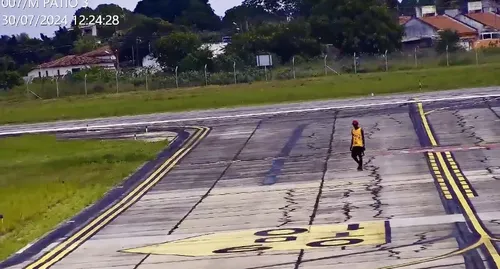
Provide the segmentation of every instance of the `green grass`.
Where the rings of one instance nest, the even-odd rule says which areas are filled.
[[[0,260],[4,259],[30,242],[48,232],[61,222],[69,218],[97,200],[107,191],[129,175],[145,162],[154,158],[157,153],[169,143],[165,141],[152,143],[132,141],[56,141],[55,137],[49,136],[31,135],[20,137],[0,139],[0,214],[4,214],[4,223],[0,228]]]
[[[393,72],[385,72],[361,74],[331,75],[327,77],[310,78],[293,80],[285,80],[226,86],[210,86],[197,88],[114,94],[62,98],[57,100],[36,100],[26,101],[0,100],[0,123],[16,123],[117,116],[163,112],[240,106],[336,98],[367,95],[371,93],[384,94],[419,91],[419,82],[422,82],[422,91],[431,91],[470,87],[500,85],[500,64],[490,64],[488,65],[476,65]]]

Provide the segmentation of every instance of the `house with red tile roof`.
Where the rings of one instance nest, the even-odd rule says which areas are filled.
[[[475,28],[453,17],[446,14],[442,15],[437,15],[435,6],[427,6],[423,7],[417,7],[416,10],[417,17],[412,18],[404,24],[405,32],[403,43],[419,42],[422,40],[436,40],[439,36],[439,31],[449,30],[456,31],[460,37],[461,40],[460,44],[466,49],[471,49],[474,41],[477,40],[478,34],[478,30]]]
[[[116,70],[115,68],[116,58],[109,47],[108,45],[81,55],[68,55],[50,62],[41,64],[36,68],[28,73],[28,77],[37,78],[63,76],[67,74],[80,71],[80,70],[94,67],[98,67],[109,70]]]
[[[473,13],[465,14],[467,17],[479,23],[483,26],[485,32],[486,31],[500,31],[500,15],[497,14],[492,12],[480,12],[476,13]]]

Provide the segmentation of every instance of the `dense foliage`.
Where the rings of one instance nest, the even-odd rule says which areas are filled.
[[[221,18],[216,15],[207,0],[141,0],[133,12],[113,4],[103,4],[94,9],[90,8],[83,8],[76,11],[76,15],[104,14],[120,16],[119,26],[98,26],[98,37],[83,36],[78,28],[74,30],[61,28],[51,37],[42,34],[38,37],[30,37],[25,34],[14,36],[0,36],[0,87],[9,88],[22,83],[22,77],[39,64],[71,54],[85,53],[105,44],[109,44],[120,60],[120,67],[140,66],[144,57],[148,55],[154,55],[165,71],[173,71],[176,66],[185,71],[198,70],[206,65],[208,69],[218,71],[230,71],[235,62],[240,65],[255,65],[255,53],[272,53],[276,58],[275,62],[287,63],[294,56],[309,58],[323,54],[322,45],[334,46],[342,54],[363,53],[376,54],[399,49],[403,32],[397,21],[398,2],[393,0],[244,0],[242,4],[226,11],[225,16]],[[210,42],[218,42],[226,35],[232,36],[232,42],[226,49],[224,54],[216,56],[202,44]]]

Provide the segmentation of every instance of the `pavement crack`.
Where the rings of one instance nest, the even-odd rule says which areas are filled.
[[[390,117],[388,118],[394,121],[400,125],[404,124],[403,123],[402,121],[398,120],[397,119],[393,117]],[[390,115],[391,114],[387,115],[390,116]]]
[[[345,217],[344,222],[345,222],[349,221],[352,217],[351,213],[352,209],[355,209],[359,207],[351,206],[353,205],[349,202],[344,202],[344,205],[342,209]]]
[[[365,184],[365,190],[370,191],[372,198],[375,201],[370,205],[377,213],[372,217],[379,218],[383,214],[383,210],[381,207],[387,204],[383,204],[380,198],[380,193],[383,188],[382,184],[381,186],[382,178],[379,172],[380,167],[375,165],[371,164],[376,157],[370,157],[365,166],[370,172],[368,176],[373,178],[369,184]]]
[[[370,131],[366,133],[366,135],[367,139],[371,139],[372,135],[376,132],[382,130],[378,127],[379,125],[379,124],[377,121],[370,129]]]
[[[400,259],[402,258],[398,255],[402,252],[398,251],[396,251],[391,249],[387,251],[391,254],[389,254],[389,258],[395,257],[396,259]]]
[[[474,146],[478,146],[484,143],[485,141],[482,137],[477,134],[476,131],[475,127],[471,125],[467,127],[467,122],[465,117],[464,116],[460,114],[460,110],[456,110],[451,114],[454,116],[458,119],[457,121],[458,127],[459,125],[461,129],[460,133],[468,134],[468,138],[472,138],[475,139]]]
[[[284,198],[287,204],[283,207],[279,208],[279,210],[282,210],[282,216],[279,221],[282,223],[277,226],[277,227],[281,227],[287,224],[292,222],[292,217],[291,219],[290,213],[294,212],[297,208],[294,206],[298,204],[295,200],[294,195],[295,191],[294,189],[290,189],[286,192],[286,196]]]
[[[349,221],[352,217],[351,213],[352,209],[357,209],[358,207],[352,205],[352,203],[344,200],[342,209],[345,217],[344,222],[345,222]],[[343,194],[342,200],[343,199],[348,199],[353,192],[355,192],[351,189],[346,189]],[[350,182],[346,185],[351,185],[354,183]]]
[[[423,233],[419,233],[415,235],[419,237],[420,238],[413,243],[415,244],[419,244],[420,246],[418,250],[414,250],[415,253],[417,253],[421,251],[427,250],[431,245],[432,247],[432,243],[429,243],[427,239],[427,233],[425,232],[421,232]],[[423,242],[425,243],[422,243]]]

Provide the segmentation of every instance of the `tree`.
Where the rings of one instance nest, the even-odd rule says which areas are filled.
[[[4,90],[10,89],[15,86],[20,85],[22,82],[21,76],[16,72],[14,71],[16,66],[16,64],[12,58],[8,56],[2,56],[4,57],[0,57],[0,89],[6,89]]]
[[[222,20],[223,27],[227,29],[232,28],[239,28],[240,31],[248,31],[247,24],[253,24],[257,25],[265,22],[274,21],[278,21],[278,17],[267,11],[261,6],[240,5],[230,9],[225,12],[225,15]]]
[[[194,29],[215,31],[221,29],[221,20],[214,12],[206,0],[190,0],[190,6],[186,10],[182,12],[182,15],[175,20],[174,23],[190,27]]]
[[[74,42],[74,46],[73,53],[76,54],[82,54],[97,49],[100,45],[95,37],[91,36],[83,36],[78,39],[78,40]]]
[[[448,52],[455,52],[459,50],[460,50],[459,42],[460,40],[459,34],[455,31],[447,29],[440,32],[439,33],[439,39],[436,46],[436,51],[439,53],[445,53],[448,49]]]
[[[54,48],[56,53],[61,53],[59,54],[67,55],[71,54],[73,47],[74,42],[81,36],[81,32],[77,31],[73,31],[68,29],[65,27],[61,28],[60,26],[59,28],[56,32],[55,30],[55,35],[51,40],[50,45]]]
[[[0,89],[8,90],[14,87],[22,84],[22,79],[18,72],[12,71],[10,71],[0,70]]]
[[[198,36],[192,33],[186,32],[174,32],[166,36],[162,37],[155,43],[155,47],[153,55],[157,58],[160,65],[165,68],[169,68],[173,69],[186,57],[190,54],[196,52],[200,48],[202,44]]]
[[[242,5],[255,8],[263,8],[265,11],[270,13],[283,19],[290,17],[292,17],[298,13],[299,13],[299,9],[301,0],[244,0]]]
[[[432,0],[418,0],[418,3],[417,0],[402,0],[398,7],[399,13],[402,15],[411,16],[415,15],[415,7],[420,6],[430,5],[434,5],[436,1]]]
[[[289,23],[273,24],[264,24],[249,32],[236,35],[233,38],[233,42],[227,47],[226,52],[238,55],[240,58],[250,60],[258,53],[275,53],[284,62],[290,61],[293,56],[301,54],[311,57],[319,55],[321,52],[320,44],[311,35],[311,29],[309,24],[302,20],[295,20]]]
[[[212,51],[207,48],[200,48],[190,53],[179,62],[179,68],[184,71],[199,70],[203,70],[206,64],[208,70],[212,71],[214,66],[212,58],[214,57]]]
[[[214,12],[207,0],[141,0],[137,5],[133,13],[142,14],[149,17],[162,19],[172,23],[179,23],[188,26],[193,26],[199,30],[216,30],[220,29],[220,19]]]
[[[135,15],[134,19],[135,23],[132,27],[124,31],[120,34],[111,39],[111,46],[113,50],[118,51],[118,56],[121,61],[129,61],[136,60],[135,64],[140,63],[142,58],[152,53],[153,45],[159,37],[170,34],[175,28],[175,26],[159,18],[151,18],[141,15]]]
[[[400,48],[403,34],[403,29],[391,16],[387,8],[376,0],[322,0],[320,4],[314,6],[311,17],[309,18],[314,36],[321,40],[322,43],[332,44],[344,54],[361,53],[383,53],[386,49],[390,52]]]

